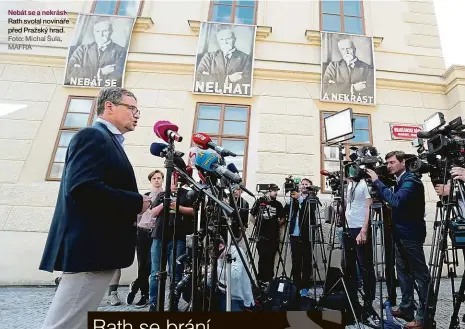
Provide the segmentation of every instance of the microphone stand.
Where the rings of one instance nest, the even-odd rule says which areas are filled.
[[[166,268],[167,260],[167,240],[164,233],[167,231],[167,225],[169,225],[169,218],[171,198],[171,182],[174,165],[174,155],[175,151],[174,144],[174,139],[170,138],[167,146],[165,160],[166,175],[164,199],[164,212],[162,232],[161,243],[160,270],[157,274],[158,282],[157,311],[158,312],[164,312],[166,282],[167,274]]]
[[[170,300],[169,311],[174,313],[177,309],[178,302],[175,293],[177,284],[176,280],[177,256],[177,246],[178,242],[176,238],[176,227],[181,215],[179,211],[180,205],[180,198],[181,182],[182,181],[178,180],[177,185],[176,200],[175,219],[173,224],[174,230],[173,228],[172,245],[173,245],[172,250],[171,278],[170,279]]]
[[[196,199],[193,204],[194,212],[194,232],[192,236],[192,278],[191,297],[190,310],[193,312],[199,311],[197,309],[197,302],[198,290],[197,288],[199,260],[198,255],[199,233],[198,229],[199,217],[199,213],[200,203],[203,199],[201,193],[198,193]]]

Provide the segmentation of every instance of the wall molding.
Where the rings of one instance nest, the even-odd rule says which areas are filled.
[[[312,46],[321,46],[321,31],[317,30],[306,30],[305,32],[305,36]],[[379,37],[373,36],[373,38],[374,48],[378,48],[381,44],[384,38],[383,37]]]
[[[142,32],[150,28],[154,25],[152,18],[148,17],[137,17],[134,26],[133,31],[136,32]],[[71,27],[72,27],[76,24],[79,13],[73,12],[68,12],[67,16],[70,22]]]
[[[381,78],[378,75],[377,82],[377,88],[401,90],[431,93],[446,94],[459,85],[465,85],[465,66],[452,66],[440,77],[435,81],[423,81],[419,79],[411,79],[407,80],[404,78],[397,79],[385,76]],[[263,79],[289,81],[296,81],[314,83],[320,83],[321,75],[319,72],[311,72],[299,70],[289,70],[277,68],[259,68],[256,66],[254,70],[254,78]],[[126,71],[131,72],[162,73],[167,73],[188,75],[192,75],[194,70],[194,64],[186,63],[181,64],[177,63],[139,61],[129,60],[126,67]],[[57,56],[33,55],[13,53],[0,53],[0,63],[8,64],[32,66],[45,66],[63,69],[66,63],[66,56]]]
[[[263,26],[257,25],[256,34],[256,40],[265,40],[272,32],[272,27],[268,26]],[[191,30],[195,35],[199,35],[200,31],[201,21],[193,20],[187,20],[188,24]]]

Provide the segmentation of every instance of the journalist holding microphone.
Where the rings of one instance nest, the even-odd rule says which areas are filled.
[[[63,271],[63,275],[48,312],[42,329],[87,329],[87,312],[96,311],[116,270],[129,267],[134,263],[136,240],[136,225],[137,215],[146,211],[150,205],[150,197],[139,194],[133,169],[123,149],[124,134],[135,129],[140,114],[134,94],[124,88],[112,87],[101,89],[97,101],[97,120],[93,126],[81,130],[71,139],[66,156],[64,169],[54,214],[39,269],[46,271]]]
[[[396,267],[403,300],[399,305],[399,309],[392,312],[395,317],[399,317],[409,321],[404,327],[410,329],[422,329],[424,324],[425,305],[430,277],[426,263],[423,247],[426,238],[425,205],[424,187],[420,178],[406,170],[405,160],[406,154],[400,151],[391,151],[385,157],[390,174],[395,175],[397,183],[393,192],[379,180],[377,174],[372,170],[366,169],[377,189],[378,196],[392,207],[392,219],[395,226],[394,232]],[[414,279],[417,283],[420,305],[414,318]]]

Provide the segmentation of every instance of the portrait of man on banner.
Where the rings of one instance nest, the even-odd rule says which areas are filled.
[[[68,51],[67,65],[65,73],[64,86],[92,87],[99,88],[112,86],[119,87],[123,87],[124,78],[126,63],[133,27],[135,22],[135,18],[129,17],[80,14],[77,20],[75,34]]]
[[[203,22],[201,26],[198,42],[194,79],[193,92],[196,93],[252,97],[253,70],[255,35],[256,26]]]
[[[368,105],[376,105],[375,95],[376,91],[376,86],[375,69],[373,51],[373,41],[371,37],[338,33],[321,32],[321,66],[322,70],[321,75],[321,90],[320,101],[344,103]]]

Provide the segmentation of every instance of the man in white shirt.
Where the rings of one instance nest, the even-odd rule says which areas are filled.
[[[372,201],[367,183],[364,179],[358,180],[352,178],[348,178],[348,184],[346,200],[347,201],[345,214],[347,222],[349,235],[347,242],[355,246],[356,258],[360,273],[363,279],[363,289],[365,297],[365,303],[369,307],[375,299],[376,281],[373,264],[372,244],[370,226],[370,208]]]

